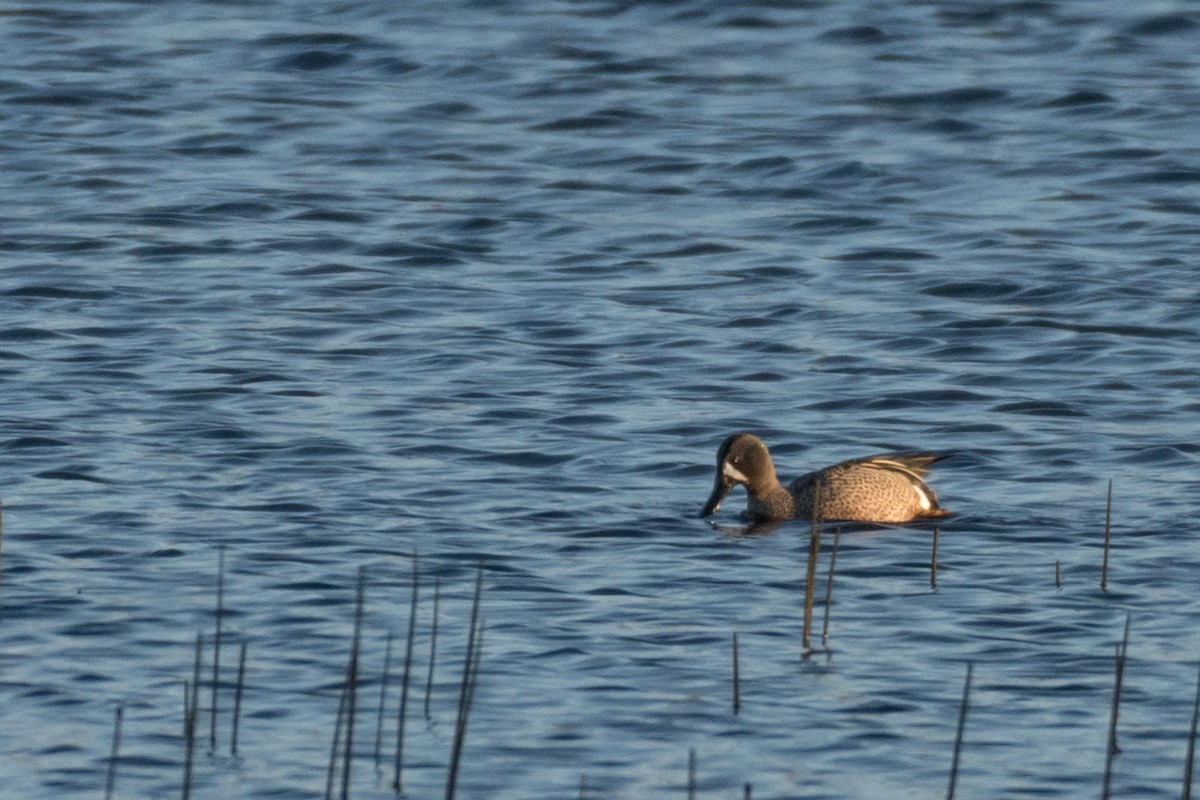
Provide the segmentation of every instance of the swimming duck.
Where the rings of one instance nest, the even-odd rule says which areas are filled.
[[[735,484],[745,486],[748,493],[748,516],[755,521],[813,517],[814,496],[819,496],[819,517],[824,520],[901,523],[923,518],[941,518],[953,513],[940,506],[936,494],[924,481],[930,466],[950,455],[933,453],[892,453],[845,461],[801,476],[786,488],[780,482],[767,446],[759,437],[749,433],[739,433],[727,437],[718,450],[715,486],[699,516],[706,517],[714,513]]]

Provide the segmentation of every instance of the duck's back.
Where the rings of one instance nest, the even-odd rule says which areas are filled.
[[[931,453],[901,453],[880,455],[848,461],[806,474],[797,479],[789,488],[796,501],[796,516],[802,518],[811,517],[819,483],[820,510],[819,517],[824,520],[891,522],[904,522],[923,517],[945,517],[951,513],[940,507],[936,494],[924,481],[930,466],[948,455]]]

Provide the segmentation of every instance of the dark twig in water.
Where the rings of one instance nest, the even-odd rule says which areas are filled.
[[[482,625],[479,615],[483,576],[483,567],[482,562],[478,568],[475,590],[470,618],[468,639],[460,690],[454,740],[451,756],[445,795],[446,800],[453,800],[456,791],[458,774],[475,684],[478,672],[482,634]]]
[[[215,630],[213,644],[210,727],[209,754],[214,753],[216,748],[220,662],[222,633],[225,568],[225,544],[218,547],[219,557],[217,587],[217,595],[215,613]]]
[[[1198,674],[1196,695],[1188,740],[1188,746],[1183,783],[1182,800],[1191,800],[1192,792],[1194,757],[1198,723],[1200,720],[1200,674]]]
[[[430,644],[429,660],[424,701],[424,716],[426,720],[431,720],[431,697],[433,684],[436,655],[440,595],[440,579],[435,579]]]
[[[111,800],[113,796],[122,732],[123,712],[124,706],[120,702],[116,707],[114,714],[114,726],[104,794],[105,800]]]
[[[1112,499],[1112,480],[1110,479],[1108,483],[1103,556],[1101,582],[1101,587],[1102,591],[1107,591],[1107,584],[1109,560],[1109,556],[1111,541],[1111,521]]]
[[[740,680],[739,659],[738,636],[736,630],[732,635],[732,688],[733,710],[735,715],[739,714],[741,705],[740,696]]]
[[[482,650],[483,639],[485,626],[483,617],[480,616],[476,629],[469,683],[467,688],[466,705],[464,717],[463,732],[464,738],[466,731],[466,720],[473,705],[474,696],[478,680]]]
[[[933,537],[930,570],[930,585],[932,590],[937,591],[938,556],[938,551],[940,531],[938,525],[933,528]]]
[[[343,729],[346,713],[348,682],[344,682],[339,695],[339,704],[335,722],[334,734],[331,746],[327,772],[324,800],[334,800],[338,759],[342,744]]]
[[[743,785],[743,800],[751,800],[752,792],[752,784],[748,782]]]
[[[811,643],[811,634],[815,587],[815,578],[820,549],[820,531],[821,519],[820,514],[821,484],[819,480],[815,483],[813,497],[813,508],[806,577],[802,641],[803,652],[806,658],[812,652]]]
[[[341,800],[348,800],[356,713],[358,670],[361,645],[361,632],[365,601],[365,569],[360,567],[357,584],[354,622],[351,649],[341,692],[327,771],[325,798],[331,800],[335,795],[337,780],[339,757],[342,765],[340,780],[340,790]]]
[[[827,648],[829,634],[830,618],[836,564],[840,543],[840,525],[835,531],[835,536],[827,579],[824,607],[822,633],[822,647]]]
[[[240,647],[233,712],[230,751],[231,755],[236,756],[238,751],[238,742],[241,711],[245,682],[247,647],[247,640],[242,640]]]
[[[964,738],[965,726],[969,705],[971,684],[973,672],[973,664],[969,662],[967,666],[955,740],[954,744],[947,796],[947,800],[953,800],[955,793],[962,746]]]
[[[194,652],[193,675],[191,682],[185,681],[184,714],[184,732],[185,746],[184,773],[181,797],[186,800],[190,797],[194,757],[196,719],[198,714],[199,698],[199,678],[202,666],[203,634],[197,633]]]
[[[399,794],[402,789],[402,782],[404,739],[415,631],[416,618],[418,607],[419,583],[419,563],[417,554],[414,552],[412,560],[412,582],[409,620],[402,679],[400,704],[398,713],[397,742],[394,770],[393,789]]]
[[[196,708],[198,700],[194,682],[184,681],[184,744],[185,748],[184,761],[184,769],[181,793],[182,800],[189,800],[191,791],[192,775],[193,769]]]
[[[193,711],[198,710],[198,706],[200,679],[202,668],[202,659],[204,639],[202,633],[198,633],[196,639],[194,649],[194,654],[193,671],[191,684],[192,688],[192,696],[197,702],[193,703]]]
[[[381,755],[382,739],[388,687],[390,682],[390,671],[394,636],[393,632],[389,631],[386,640],[384,661],[381,674],[374,756],[375,769],[378,775],[381,769]]]
[[[1131,615],[1127,615],[1122,642],[1118,644],[1116,649],[1114,690],[1111,709],[1108,741],[1101,799],[1106,800],[1111,796],[1111,782],[1113,759],[1121,752],[1118,743],[1117,730],[1125,664],[1131,625]]]
[[[366,569],[360,566],[358,575],[354,624],[351,654],[347,675],[347,703],[345,743],[342,775],[341,800],[349,800],[349,791],[355,727],[362,631],[365,601]]]
[[[1061,588],[1062,584],[1061,575],[1061,561],[1056,559],[1055,566],[1055,584],[1056,588]]]

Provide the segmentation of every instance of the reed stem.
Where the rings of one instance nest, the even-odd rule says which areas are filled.
[[[940,530],[936,525],[933,530],[933,537],[930,570],[930,582],[931,590],[937,591],[938,554]]]
[[[123,712],[124,708],[123,703],[119,703],[116,707],[114,714],[114,724],[110,754],[106,778],[104,800],[112,800],[115,784],[122,732]]]
[[[738,636],[736,630],[732,635],[732,682],[733,704],[733,711],[735,715],[739,714],[741,706],[740,695],[740,680],[739,659]]]
[[[189,800],[191,792],[192,775],[193,769],[196,710],[198,698],[194,682],[184,681],[184,744],[185,748],[184,761],[184,771],[181,792],[181,800]]]
[[[1200,673],[1198,673],[1197,688],[1188,740],[1188,750],[1186,758],[1182,792],[1181,796],[1182,800],[1191,800],[1192,792],[1194,757],[1198,723],[1200,719]]]
[[[339,704],[335,722],[334,736],[331,745],[329,760],[327,768],[326,784],[324,796],[324,800],[333,800],[335,792],[337,774],[338,758],[342,745],[343,728],[346,714],[346,706],[348,698],[348,681],[344,681],[339,694]]]
[[[435,578],[430,645],[429,659],[424,701],[424,716],[426,720],[431,720],[431,697],[433,685],[437,642],[440,595],[440,578]]]
[[[203,634],[198,632],[195,643],[194,652],[193,674],[191,682],[185,681],[184,728],[185,749],[183,782],[181,793],[182,800],[190,799],[194,757],[196,720],[198,716],[200,675],[202,666]]]
[[[445,795],[445,800],[453,800],[456,790],[462,750],[467,730],[467,723],[479,666],[477,651],[481,645],[482,629],[479,614],[483,576],[483,567],[482,562],[478,568],[475,590],[470,618],[468,639],[460,690],[454,741],[452,750]]]
[[[1106,512],[1102,568],[1101,583],[1102,592],[1107,590],[1107,584],[1111,538],[1112,482],[1111,478],[1108,483],[1106,507]]]
[[[409,619],[402,680],[400,704],[398,714],[397,742],[393,788],[398,795],[402,790],[402,780],[404,739],[414,642],[419,590],[419,563],[417,554],[414,552],[412,560],[412,582]]]
[[[687,794],[688,800],[695,800],[697,795],[696,778],[696,752],[694,747],[689,749],[687,768]]]
[[[238,752],[239,729],[242,703],[245,681],[247,646],[247,641],[243,639],[240,646],[233,712],[231,737],[230,754],[235,757]]]
[[[802,641],[802,646],[805,659],[812,652],[811,643],[811,635],[815,589],[815,578],[820,549],[821,501],[821,484],[818,480],[814,487],[812,517],[806,577]]]
[[[224,613],[223,605],[225,570],[225,544],[218,547],[219,557],[215,619],[215,630],[213,644],[213,652],[211,700],[209,754],[215,753],[216,748],[220,663],[222,632],[222,625]]]
[[[341,800],[349,800],[350,779],[356,718],[357,695],[363,619],[364,615],[366,575],[365,567],[360,567],[358,575],[354,624],[351,654],[347,677],[347,706],[345,743],[342,775]]]
[[[1114,688],[1110,719],[1108,742],[1101,798],[1107,800],[1111,795],[1111,788],[1112,768],[1114,759],[1120,752],[1117,734],[1120,702],[1122,692],[1123,678],[1131,625],[1131,615],[1127,615],[1122,641],[1116,648]]]
[[[390,681],[390,670],[394,637],[393,631],[388,631],[385,648],[385,656],[381,674],[376,733],[374,751],[374,761],[377,775],[381,769],[381,752],[387,692]]]
[[[361,633],[365,595],[365,568],[360,567],[358,574],[352,642],[345,675],[339,698],[339,704],[331,747],[326,779],[325,800],[334,800],[335,788],[340,788],[341,800],[349,800],[350,771],[356,710],[358,669],[361,641]],[[339,757],[342,765],[339,787],[338,774]]]
[[[193,711],[198,713],[198,701],[199,695],[200,677],[202,669],[202,659],[204,638],[202,633],[198,633],[195,641],[194,652],[193,672],[191,684],[192,688],[192,696],[197,702],[193,703]]]
[[[839,525],[835,530],[835,536],[827,579],[826,590],[824,602],[822,634],[822,647],[827,648],[829,634],[830,618],[836,563],[839,550],[841,529]]]
[[[970,693],[973,671],[973,663],[968,662],[959,714],[957,730],[954,744],[947,796],[947,800],[953,800],[955,793],[962,746],[964,738],[966,720],[969,707]]]

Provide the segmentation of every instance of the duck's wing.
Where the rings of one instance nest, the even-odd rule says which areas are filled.
[[[949,457],[954,453],[918,452],[902,452],[876,455],[844,462],[828,469],[835,470],[851,467],[863,467],[887,470],[902,473],[917,481],[921,481],[928,476],[931,466]]]
[[[874,455],[845,461],[803,474],[794,480],[793,485],[797,489],[811,485],[817,480],[841,473],[850,472],[864,468],[883,470],[902,474],[919,483],[928,476],[932,465],[952,456],[951,452],[901,452]]]

